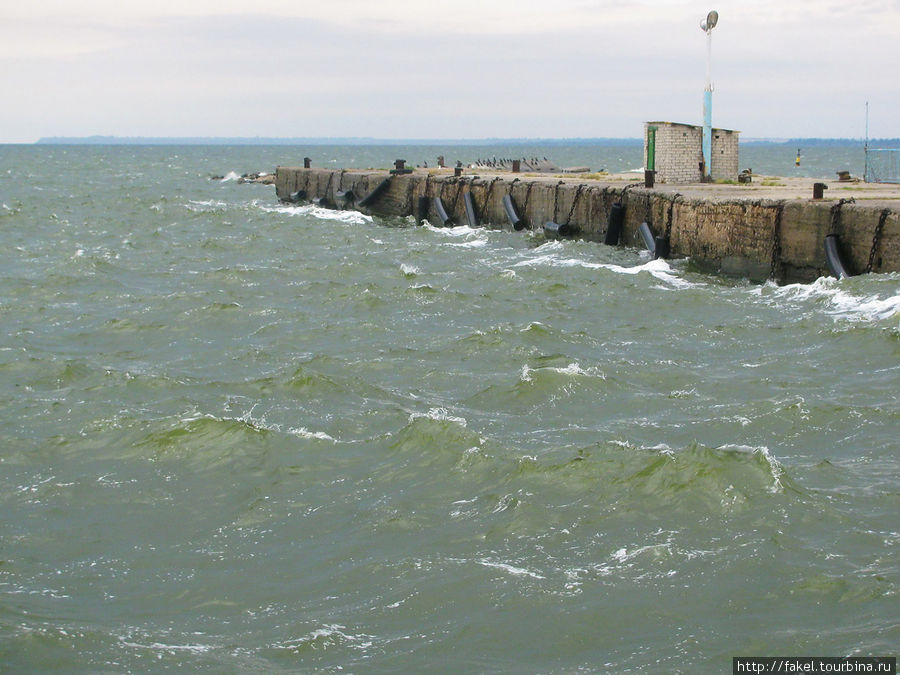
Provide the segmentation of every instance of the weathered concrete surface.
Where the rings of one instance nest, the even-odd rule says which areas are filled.
[[[284,201],[300,189],[310,198],[335,199],[335,193],[351,191],[354,198],[346,207],[386,216],[416,216],[420,197],[440,197],[453,223],[467,223],[463,194],[471,192],[480,225],[510,228],[503,204],[503,195],[510,195],[522,220],[529,229],[541,230],[547,220],[579,227],[582,238],[604,240],[612,204],[620,201],[627,207],[622,244],[643,248],[638,228],[645,221],[657,235],[669,235],[672,257],[688,257],[710,271],[746,277],[756,281],[805,282],[828,274],[823,237],[832,232],[839,234],[844,261],[852,272],[900,272],[900,186],[832,182],[825,194],[833,200],[811,200],[814,179],[771,179],[745,185],[662,185],[647,189],[631,175],[590,176],[518,174],[504,173],[454,176],[452,170],[420,170],[391,177],[388,171],[313,169],[278,167],[275,180],[277,196]],[[387,189],[365,209],[355,205],[390,176]],[[438,224],[431,208],[428,217]]]

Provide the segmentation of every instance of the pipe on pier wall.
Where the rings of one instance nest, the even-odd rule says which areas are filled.
[[[621,244],[643,248],[639,227],[644,221],[668,241],[671,257],[691,257],[701,268],[760,281],[772,278],[779,282],[807,282],[829,273],[824,251],[824,237],[831,232],[831,202],[730,199],[690,199],[637,185],[625,190],[623,186],[593,182],[534,180],[493,177],[434,175],[417,172],[393,177],[383,191],[364,208],[370,213],[386,216],[415,216],[420,198],[443,198],[450,221],[458,223],[470,222],[465,203],[469,200],[481,225],[510,228],[502,196],[511,195],[521,217],[531,223],[563,222],[579,229],[580,237],[603,241],[613,204],[620,200],[625,208]],[[882,207],[849,202],[842,207],[839,231],[846,264],[857,270],[866,269],[871,258],[873,272],[900,272],[900,214],[893,212],[884,217]],[[335,191],[349,191],[358,196],[368,195],[390,175],[385,171],[359,171],[278,167],[276,174],[276,195],[285,202],[297,191],[305,191],[308,199],[334,196]]]

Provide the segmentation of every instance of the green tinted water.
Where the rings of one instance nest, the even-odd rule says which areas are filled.
[[[900,278],[880,275],[778,288],[700,275],[685,261],[649,261],[642,251],[493,230],[441,229],[277,203],[271,187],[208,180],[208,176],[296,162],[303,148],[5,148],[0,174],[0,666],[3,672],[202,670],[217,672],[347,671],[558,672],[723,672],[734,655],[895,654],[898,643],[898,407]]]

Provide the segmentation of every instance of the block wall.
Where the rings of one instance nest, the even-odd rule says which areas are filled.
[[[647,154],[649,131],[650,126],[656,126],[655,155],[656,180],[663,183],[689,183],[701,181],[702,143],[702,126],[665,122],[649,122],[644,124],[644,166],[647,166]],[[712,129],[711,174],[713,180],[735,180],[738,174],[739,152],[739,132],[721,129]]]
[[[736,180],[739,172],[739,131],[712,129],[711,165],[711,177],[715,180]]]

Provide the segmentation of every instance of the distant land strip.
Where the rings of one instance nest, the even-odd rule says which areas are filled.
[[[441,146],[541,145],[554,146],[619,146],[626,147],[643,146],[643,139],[602,137],[590,138],[498,138],[464,139],[399,139],[362,137],[133,137],[95,135],[83,137],[53,136],[40,138],[36,143],[42,145],[235,145],[259,146],[272,145],[287,146],[352,145]],[[742,138],[740,144],[745,145],[798,145],[807,147],[845,145],[857,146],[865,143],[864,139],[838,138],[797,138],[789,139],[767,138]],[[869,145],[874,147],[900,146],[900,138],[887,139],[869,139]]]

